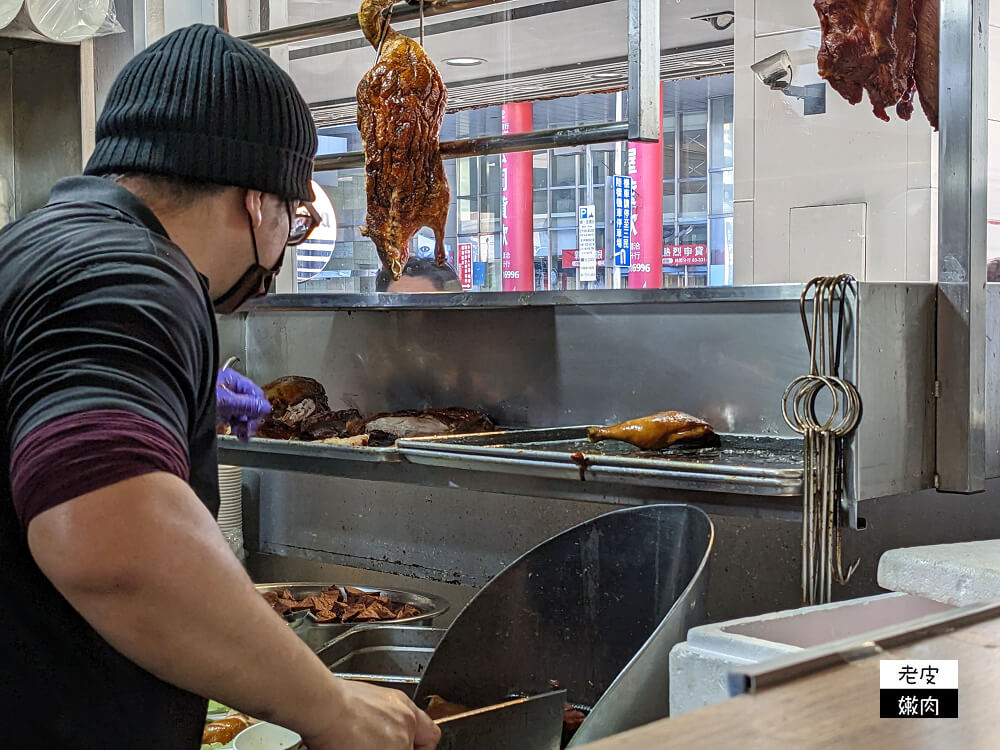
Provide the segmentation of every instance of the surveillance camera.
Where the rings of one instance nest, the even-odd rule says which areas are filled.
[[[751,65],[753,71],[760,80],[772,90],[782,90],[788,87],[792,82],[793,72],[791,60],[787,51],[783,50]]]

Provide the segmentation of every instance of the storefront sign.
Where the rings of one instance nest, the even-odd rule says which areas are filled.
[[[623,176],[608,177],[606,188],[609,204],[606,209],[606,217],[610,217],[613,223],[606,231],[613,231],[613,265],[617,266],[628,267],[631,261],[631,245],[634,228],[635,216],[633,209],[634,199],[634,182],[631,177]]]
[[[664,267],[671,266],[696,265],[707,265],[708,261],[708,253],[707,246],[703,244],[695,245],[664,245],[663,252],[662,264]]]
[[[562,251],[562,255],[561,264],[563,269],[580,268],[581,264],[580,259],[580,250],[576,249],[572,249]],[[603,267],[606,265],[605,248],[595,248],[595,263],[596,267]]]
[[[458,243],[457,268],[458,274],[463,290],[470,290],[473,286],[473,245],[470,243]]]
[[[579,237],[579,282],[597,281],[596,229],[596,214],[594,205],[579,206],[579,223],[578,227]]]
[[[480,288],[486,285],[486,278],[487,262],[475,262],[473,265],[473,285]]]

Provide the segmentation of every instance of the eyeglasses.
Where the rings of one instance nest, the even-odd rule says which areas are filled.
[[[322,223],[322,219],[312,203],[303,201],[296,206],[294,211],[290,211],[289,233],[286,246],[294,246],[299,245],[307,239],[317,226]]]

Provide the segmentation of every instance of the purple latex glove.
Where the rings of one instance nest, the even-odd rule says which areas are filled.
[[[255,433],[262,419],[271,413],[271,407],[263,391],[249,379],[232,369],[219,371],[216,385],[217,407],[217,419],[220,424],[229,424],[234,435],[244,442],[248,441],[250,436]]]

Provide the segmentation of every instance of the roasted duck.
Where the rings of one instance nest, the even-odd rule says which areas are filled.
[[[408,259],[410,238],[423,226],[431,227],[436,237],[435,259],[438,265],[445,265],[444,233],[451,195],[439,150],[439,133],[446,107],[447,91],[440,74],[420,44],[393,30],[384,12],[392,8],[393,0],[363,0],[357,16],[363,33],[377,51],[377,62],[363,77],[357,88],[358,125],[363,141],[366,166],[367,218],[361,233],[373,240],[382,263],[395,280],[399,280]]]
[[[875,115],[886,122],[890,119],[885,109],[895,105],[899,117],[907,121],[912,113],[914,88],[918,92],[925,115],[934,129],[938,127],[938,0],[815,0],[814,5],[821,23],[822,39],[817,59],[819,74],[851,104],[859,103],[865,90],[868,94]]]
[[[332,411],[324,388],[318,381],[304,376],[285,376],[265,385],[263,389],[272,407],[272,414],[262,422],[257,432],[257,436],[276,439],[321,440],[340,437],[346,434],[348,422],[361,418],[360,413],[355,410]]]
[[[703,420],[679,411],[666,411],[649,416],[631,420],[609,427],[592,427],[588,429],[588,438],[592,443],[610,439],[620,440],[650,451],[661,450],[678,443],[694,446],[717,446],[720,442],[712,426]]]

